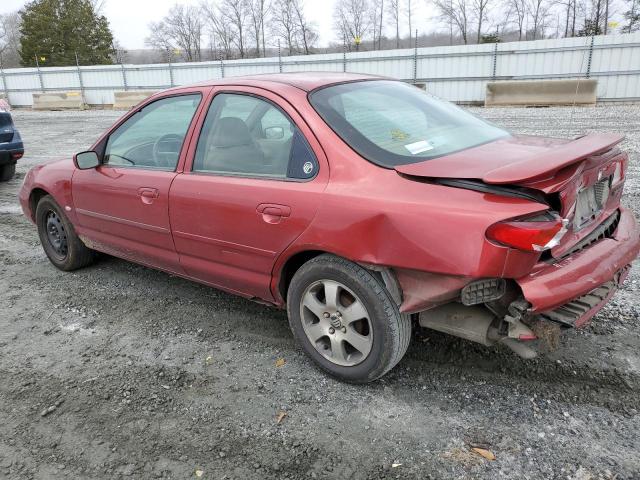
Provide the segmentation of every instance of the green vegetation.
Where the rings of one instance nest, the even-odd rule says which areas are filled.
[[[20,11],[21,23],[20,57],[23,66],[36,66],[36,59],[41,66],[56,66],[75,65],[77,53],[80,64],[111,64],[113,37],[106,17],[98,14],[89,0],[33,0]]]

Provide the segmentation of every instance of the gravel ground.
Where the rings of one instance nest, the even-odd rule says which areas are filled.
[[[304,478],[425,478],[640,479],[640,276],[639,261],[624,287],[587,329],[567,333],[559,350],[526,362],[503,350],[486,348],[435,333],[417,332],[406,358],[388,375],[373,385],[355,386],[340,383],[320,373],[295,346],[284,313],[156,271],[108,257],[88,269],[66,274],[52,268],[39,245],[35,229],[21,214],[15,197],[27,169],[54,156],[69,155],[86,147],[119,116],[116,112],[40,113],[17,111],[14,116],[27,146],[27,155],[19,164],[17,179],[0,186],[0,478],[18,479],[187,478],[231,479]],[[476,113],[516,132],[568,136],[592,130],[626,132],[625,147],[632,157],[624,201],[640,218],[640,106],[609,106],[596,108],[472,109]],[[469,450],[475,444],[494,452],[496,459],[491,462]]]

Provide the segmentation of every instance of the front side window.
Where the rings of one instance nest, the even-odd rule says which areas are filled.
[[[167,170],[175,170],[178,161],[186,133],[201,99],[200,93],[187,95],[164,98],[149,104],[129,118],[110,135],[106,147],[103,163],[113,166],[134,167]]]
[[[369,161],[387,168],[424,161],[490,142],[509,135],[504,131],[448,102],[438,99],[415,87],[398,81],[364,81],[330,86],[314,92],[310,97],[312,105],[334,131],[350,146]]]
[[[287,179],[308,179],[315,176],[318,166],[315,156],[302,134],[288,117],[278,107],[267,101],[251,95],[220,93],[214,99],[207,114],[198,143],[192,171],[218,174]]]

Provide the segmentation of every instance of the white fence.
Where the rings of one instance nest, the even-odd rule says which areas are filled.
[[[598,80],[598,101],[640,101],[640,32],[632,34],[544,40],[507,43],[329,54],[193,63],[138,65],[123,65],[8,69],[0,72],[0,93],[4,92],[13,106],[28,106],[32,104],[32,92],[82,90],[86,103],[94,105],[113,104],[113,91],[144,89],[161,89],[218,78],[261,73],[312,71],[342,71],[375,74],[398,78],[406,81],[425,83],[428,91],[449,100],[461,103],[484,102],[486,82],[491,80],[552,79],[590,77]]]

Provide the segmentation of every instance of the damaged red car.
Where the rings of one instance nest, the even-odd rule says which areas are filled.
[[[37,226],[44,251],[55,266],[66,271],[89,265],[100,251],[287,310],[291,328],[298,343],[320,368],[345,381],[366,382],[381,377],[399,362],[408,348],[413,327],[426,327],[487,345],[500,345],[524,357],[534,357],[541,332],[582,327],[608,301],[625,278],[640,249],[639,228],[630,211],[620,205],[628,158],[617,146],[623,137],[612,134],[591,134],[570,140],[514,135],[408,84],[383,78],[347,74],[301,73],[234,78],[171,89],[152,96],[120,119],[88,152],[31,169],[19,195],[24,212]]]

